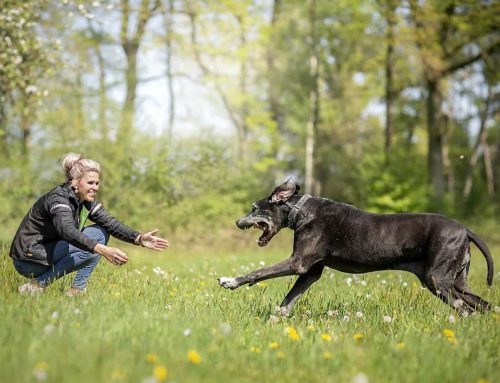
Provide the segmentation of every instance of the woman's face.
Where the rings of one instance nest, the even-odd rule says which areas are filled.
[[[94,201],[96,195],[99,189],[100,177],[99,173],[91,171],[84,174],[83,176],[78,182],[76,186],[77,193],[80,201],[86,201],[90,202]]]

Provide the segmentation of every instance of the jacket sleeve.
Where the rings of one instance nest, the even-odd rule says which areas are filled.
[[[101,226],[112,236],[122,241],[130,243],[134,243],[135,240],[141,233],[123,224],[117,219],[107,212],[104,208],[100,202],[94,207],[93,207],[89,213],[88,218],[97,224]]]
[[[95,240],[86,236],[76,228],[73,216],[73,212],[69,200],[63,196],[55,194],[49,198],[48,209],[52,218],[52,222],[58,234],[62,240],[66,241],[76,247],[89,252],[93,252],[94,247],[99,243]]]

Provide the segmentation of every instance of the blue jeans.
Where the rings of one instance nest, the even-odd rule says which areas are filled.
[[[54,249],[53,258],[53,264],[48,266],[38,264],[24,261],[14,260],[14,266],[19,273],[24,276],[30,278],[35,278],[36,282],[45,287],[55,280],[65,275],[75,271],[77,272],[73,280],[72,287],[84,289],[92,272],[97,265],[101,257],[100,255],[84,251],[72,245],[65,241],[58,241]],[[109,235],[104,228],[98,225],[93,225],[83,228],[83,234],[94,239],[100,243],[106,245],[109,239]]]

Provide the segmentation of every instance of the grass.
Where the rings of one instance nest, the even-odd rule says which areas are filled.
[[[495,312],[463,318],[422,288],[414,276],[401,272],[383,272],[354,276],[330,270],[303,296],[288,319],[274,316],[274,310],[293,283],[294,278],[280,278],[232,291],[225,290],[218,286],[216,277],[241,275],[260,267],[259,263],[271,264],[288,256],[290,243],[285,235],[286,245],[278,239],[265,249],[255,248],[230,252],[176,252],[175,246],[162,255],[138,248],[127,248],[131,261],[125,267],[115,267],[103,261],[93,274],[87,296],[68,299],[63,293],[72,280],[69,276],[57,281],[41,296],[27,297],[18,295],[16,287],[25,280],[15,272],[4,248],[0,254],[0,293],[2,305],[0,320],[0,382],[148,382],[161,381],[176,382],[371,382],[500,382],[498,359],[500,314]],[[485,261],[475,250],[469,280],[473,290],[498,307],[500,300],[500,273],[495,273],[493,288],[487,288]],[[498,265],[500,246],[496,245],[490,247]],[[247,236],[253,240],[256,232]]]

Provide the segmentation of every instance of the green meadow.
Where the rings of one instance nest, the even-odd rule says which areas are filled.
[[[165,253],[157,253],[133,247],[127,248],[130,260],[126,266],[116,267],[103,261],[93,274],[86,296],[70,298],[63,294],[72,278],[66,277],[51,285],[43,295],[26,297],[17,294],[17,286],[25,280],[15,272],[4,247],[0,264],[0,290],[2,305],[0,320],[0,382],[7,382],[244,382],[447,382],[500,382],[499,359],[500,314],[499,310],[463,318],[420,286],[416,277],[404,272],[381,272],[354,276],[326,269],[323,276],[300,300],[289,318],[275,316],[275,309],[293,283],[294,277],[278,278],[233,291],[225,290],[218,285],[217,277],[239,275],[288,257],[291,247],[291,234],[283,234],[263,250],[252,243],[257,232],[244,233],[241,246],[230,251],[196,251],[176,250],[175,244]],[[495,273],[493,288],[487,288],[485,261],[480,253],[474,249],[469,280],[473,290],[496,306],[500,303],[499,272]],[[498,265],[500,246],[489,244]]]

